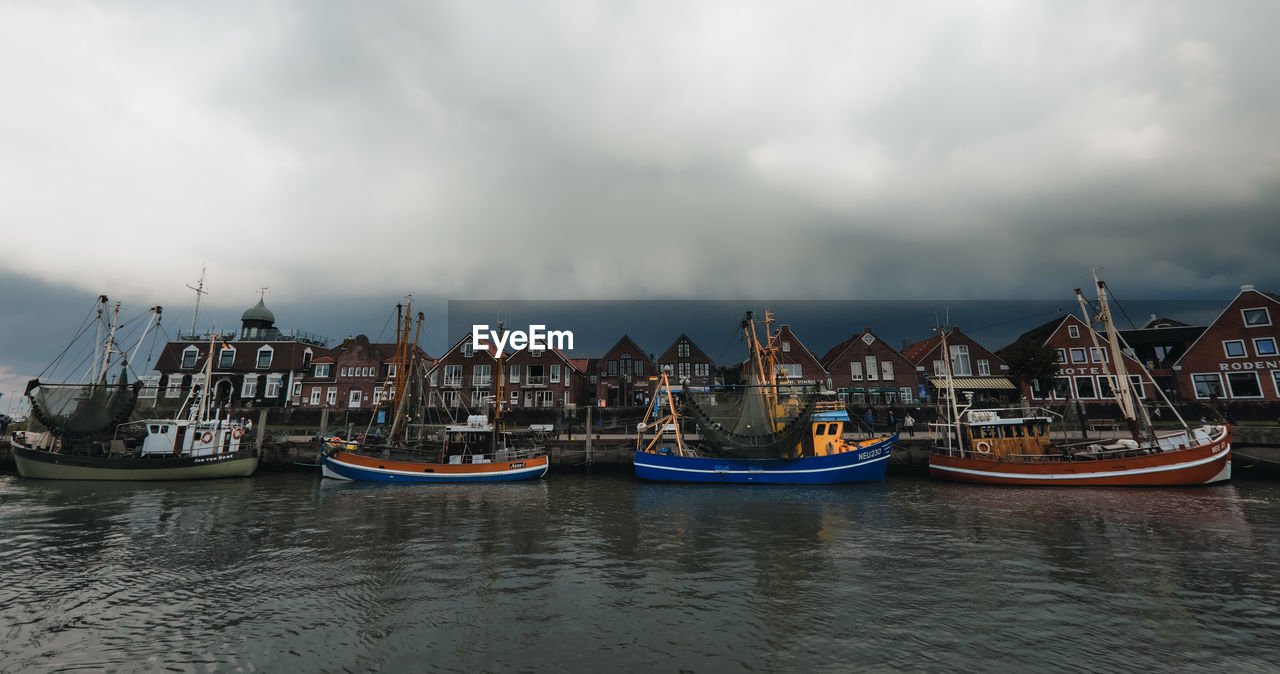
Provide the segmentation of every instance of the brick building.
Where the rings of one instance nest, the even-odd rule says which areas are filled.
[[[642,406],[647,404],[657,384],[649,378],[656,378],[657,372],[654,362],[628,335],[624,336],[595,363],[594,380],[593,403],[611,407],[622,406]]]
[[[925,381],[923,375],[918,373],[913,363],[887,343],[875,335],[869,327],[831,348],[820,360],[830,375],[832,387],[855,403],[909,403],[918,401],[919,386]]]
[[[322,357],[314,359],[306,376],[301,382],[301,397],[296,404],[305,407],[340,409],[371,409],[392,393],[392,388],[399,374],[395,369],[396,343],[371,343],[364,334],[345,340]],[[423,350],[414,345],[415,357],[419,363],[430,363],[430,358]]]
[[[325,339],[306,333],[283,333],[275,327],[275,317],[260,297],[259,303],[242,313],[240,331],[220,334],[182,335],[165,345],[158,357],[154,369],[159,373],[142,378],[145,386],[140,396],[143,403],[155,407],[168,407],[180,404],[193,385],[203,385],[205,365],[212,347],[214,359],[210,385],[216,404],[234,407],[281,407],[299,403],[302,393],[302,383],[315,359],[328,356],[330,352]]]
[[[1059,371],[1051,386],[1041,381],[1021,385],[1021,395],[1033,401],[1041,402],[1072,399],[1084,402],[1114,400],[1116,370],[1113,365],[1106,336],[1093,330],[1084,320],[1074,314],[1068,314],[1037,327],[1021,335],[1015,343],[1026,340],[1047,345],[1057,350]],[[1153,381],[1143,370],[1138,360],[1129,354],[1125,354],[1125,367],[1131,383],[1139,397],[1144,400],[1156,395]],[[1096,338],[1098,347],[1093,346]]]
[[[487,407],[496,389],[497,347],[486,341],[486,348],[477,351],[473,349],[472,336],[469,332],[434,363],[428,371],[429,406],[452,409],[465,407],[473,413],[478,413]]]
[[[832,386],[828,371],[819,360],[796,336],[789,325],[781,325],[777,334],[778,352],[776,356],[776,362],[780,374],[786,372],[786,383],[804,385],[816,385],[822,390],[830,390]]]
[[[670,367],[672,383],[686,381],[694,385],[704,385],[714,383],[716,374],[716,366],[713,360],[686,335],[682,333],[657,359],[659,369]]]
[[[972,394],[975,399],[991,398],[1010,403],[1018,397],[1018,388],[1007,375],[1008,365],[998,356],[958,329],[954,328],[946,334],[949,356],[943,354],[941,349],[942,335],[937,335],[903,348],[902,354],[912,365],[918,376],[922,376],[926,384],[924,392],[931,399],[935,398],[938,392],[945,388],[945,378],[944,359],[949,358],[951,362],[953,381],[958,392]]]
[[[505,358],[503,367],[506,371],[504,394],[509,408],[574,408],[580,403],[585,385],[585,374],[580,363],[567,357],[560,349],[533,350],[528,348],[515,351]]]
[[[1276,351],[1280,340],[1280,295],[1259,291],[1250,285],[1244,285],[1237,295],[1176,362],[1173,367],[1180,388],[1198,400],[1265,401],[1280,401],[1280,354]]]

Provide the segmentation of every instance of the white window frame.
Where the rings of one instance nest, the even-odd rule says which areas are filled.
[[[459,364],[446,364],[442,384],[445,387],[460,387],[463,381],[462,366]]]
[[[472,387],[488,387],[492,381],[492,371],[490,365],[485,364],[483,365],[476,365],[472,367]]]
[[[1273,357],[1280,355],[1277,348],[1280,348],[1275,337],[1253,338],[1254,352],[1258,358]],[[1269,353],[1264,353],[1259,344],[1270,343],[1270,349]]]
[[[977,361],[978,367],[978,376],[990,376],[991,372],[990,367],[990,361],[987,359],[980,359]]]
[[[876,366],[877,360],[874,355],[866,355],[864,358],[864,375],[867,381],[876,381],[878,377],[877,364]]]
[[[322,387],[314,386],[311,388],[308,401],[311,406],[319,406],[321,403]]]
[[[314,364],[314,376],[318,378],[326,378],[330,377],[332,363]]]
[[[358,388],[352,388],[349,392],[348,408],[359,408],[362,401],[362,390]]]
[[[219,370],[229,370],[234,369],[234,364],[236,353],[236,349],[233,347],[226,347],[224,348],[220,348],[218,353],[217,368]],[[224,354],[228,353],[230,354],[230,364],[223,366]]]
[[[857,361],[850,361],[850,375],[852,381],[862,381],[863,379],[862,363]]]
[[[180,397],[182,389],[183,375],[179,374],[169,374],[166,383],[165,398],[176,398]]]
[[[443,405],[447,408],[455,408],[459,407],[460,395],[459,391],[453,390],[447,390],[442,392],[441,399]]]
[[[373,398],[371,404],[375,407],[381,403],[382,399],[382,395],[384,391],[383,387],[379,386],[375,386],[373,390]]]
[[[508,382],[514,384],[520,383],[521,369],[521,364],[512,364],[509,368],[509,377]]]
[[[1089,352],[1091,363],[1109,363],[1109,355],[1106,349],[1102,347],[1089,347]]]
[[[1226,385],[1220,373],[1216,372],[1208,372],[1206,373],[1191,373],[1190,377],[1193,393],[1196,399],[1201,400],[1206,400],[1211,399],[1212,395],[1202,395],[1197,385],[1197,377],[1215,378],[1217,380],[1220,398],[1226,395]]]
[[[953,375],[958,376],[972,376],[972,365],[970,359],[970,353],[968,344],[956,344],[954,345],[949,345],[950,353],[949,355],[952,360],[952,367]]]
[[[301,396],[302,390],[302,382],[294,382],[292,386],[291,397],[297,397]]]
[[[1069,325],[1068,330],[1069,338],[1076,339],[1080,338],[1079,325]]]
[[[263,370],[270,369],[274,350],[270,345],[264,345],[257,350],[255,362],[256,369]],[[264,351],[267,355],[266,363],[263,365],[262,358]]]
[[[1130,384],[1139,399],[1145,399],[1145,381],[1141,375],[1129,375]]]
[[[160,375],[147,375],[139,377],[143,384],[139,394],[139,398],[150,399],[155,399],[158,395],[160,379]]]
[[[264,398],[269,399],[275,399],[279,397],[281,389],[283,385],[282,375],[276,374],[268,374],[264,391]]]
[[[332,406],[336,405],[337,395],[337,387],[328,387],[326,391],[325,401],[327,405]]]
[[[1267,307],[1254,307],[1250,308],[1244,308],[1241,310],[1242,324],[1247,328],[1264,327],[1272,326],[1272,322],[1269,311]],[[1265,323],[1250,324],[1247,317],[1247,313],[1261,311],[1266,319]]]
[[[1248,352],[1243,339],[1237,339],[1235,340],[1223,340],[1222,343],[1225,357],[1229,359],[1241,359],[1248,358]],[[1235,344],[1238,344],[1240,349],[1240,355],[1231,355],[1230,346]]]
[[[1072,376],[1072,386],[1075,391],[1075,398],[1083,400],[1098,400],[1099,392],[1097,383],[1092,376],[1078,376]],[[1085,396],[1080,393],[1078,382],[1081,380],[1088,380],[1093,390],[1091,396]]]
[[[247,399],[257,397],[257,391],[259,380],[259,375],[253,374],[251,375],[246,375],[242,381],[241,398]]]
[[[893,365],[892,361],[886,360],[880,361],[881,373],[881,381],[893,381],[895,377]]]
[[[677,358],[689,358],[691,349],[688,340],[681,340],[677,346]],[[788,350],[785,347],[784,345],[784,350]]]
[[[1063,348],[1057,348],[1058,356],[1058,363],[1062,364],[1066,364],[1070,361],[1068,361],[1067,349]]]
[[[1082,347],[1073,347],[1069,349],[1071,358],[1071,364],[1088,364],[1088,355],[1086,349]],[[1079,359],[1077,359],[1077,354],[1079,355]]]
[[[472,358],[474,355],[474,351],[472,343],[470,339],[463,342],[463,344],[461,348],[462,354],[464,358]]]
[[[791,346],[789,341],[781,341],[782,348],[782,352],[787,353],[791,352]]]
[[[933,360],[934,376],[945,376],[945,362],[942,360]]]
[[[1277,398],[1280,398],[1280,369],[1270,371],[1272,376],[1273,384]]]
[[[195,346],[188,346],[183,350],[180,368],[186,370],[194,370],[199,360],[199,349]],[[190,364],[188,364],[188,355],[191,355]]]
[[[701,377],[706,377],[710,376],[710,364],[703,362],[694,364],[694,376]]]
[[[1232,399],[1242,399],[1246,400],[1255,399],[1260,399],[1264,397],[1264,390],[1260,378],[1255,370],[1247,370],[1243,371],[1231,371],[1223,373],[1226,375],[1227,392]],[[1241,377],[1243,376],[1252,376],[1256,385],[1259,394],[1255,396],[1236,395],[1232,381],[1232,377]]]
[[[554,364],[550,366],[550,372],[549,379],[550,383],[560,383],[560,374],[561,366],[558,364]]]

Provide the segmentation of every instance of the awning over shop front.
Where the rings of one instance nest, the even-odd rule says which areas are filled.
[[[1013,382],[1006,377],[979,377],[975,378],[961,377],[952,378],[953,386],[958,389],[977,390],[997,390],[1001,389],[1012,390],[1017,388]],[[936,389],[946,389],[946,380],[942,377],[932,377],[928,380]]]

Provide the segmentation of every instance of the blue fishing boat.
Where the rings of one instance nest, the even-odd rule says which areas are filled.
[[[766,313],[764,341],[757,339],[754,320],[749,312],[741,325],[751,353],[747,363],[748,384],[730,387],[672,387],[667,368],[661,373],[658,391],[638,429],[637,447],[633,460],[637,478],[644,480],[711,483],[830,484],[883,480],[897,434],[856,441],[844,439],[847,431],[852,431],[850,418],[840,401],[823,397],[813,386],[787,385],[783,369],[777,367],[777,341],[769,326],[771,319]],[[683,417],[687,416],[697,425],[697,441],[685,441]]]

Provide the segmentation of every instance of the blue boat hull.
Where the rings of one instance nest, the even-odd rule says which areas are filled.
[[[688,457],[637,451],[633,459],[637,478],[652,481],[713,483],[806,484],[827,484],[880,481],[884,479],[892,448],[899,436],[894,435],[857,450],[834,455],[791,459],[739,459]]]

